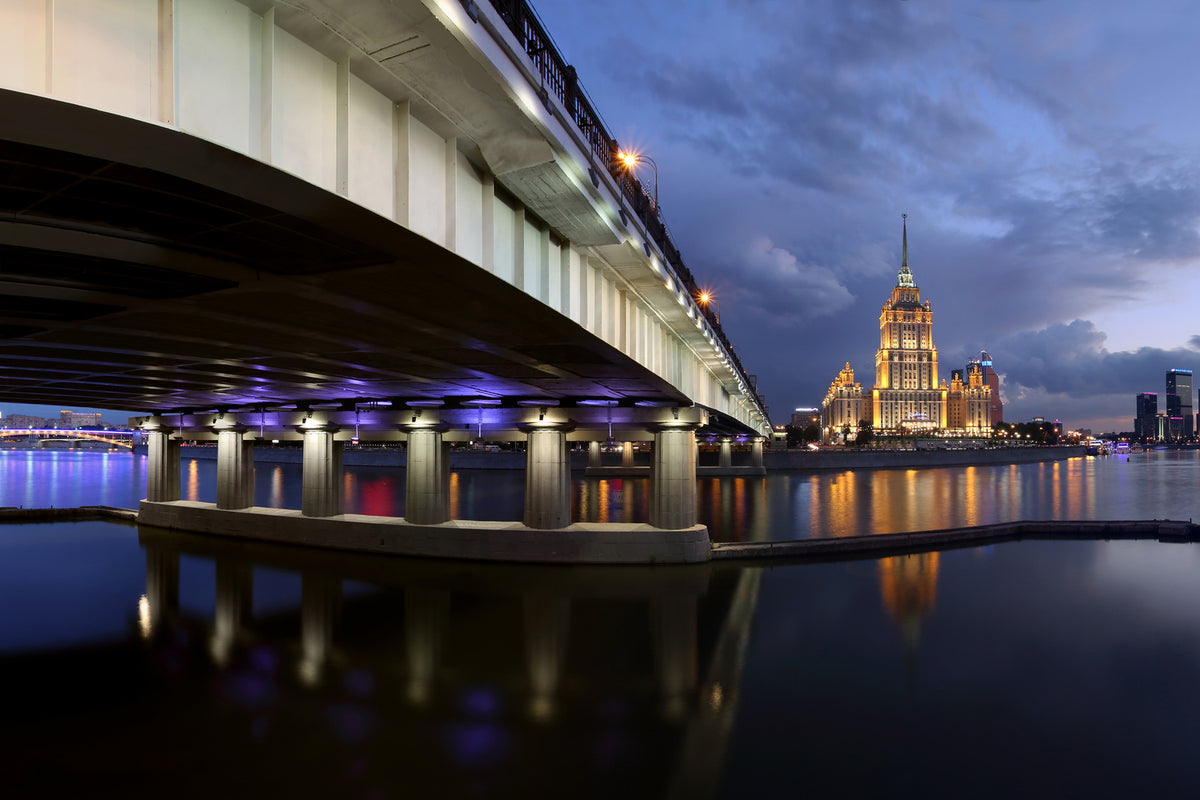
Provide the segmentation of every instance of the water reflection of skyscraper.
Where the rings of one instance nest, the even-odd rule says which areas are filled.
[[[919,639],[922,618],[931,613],[935,605],[940,556],[936,551],[885,558],[879,560],[879,577],[883,604],[889,615],[899,624],[906,646],[911,650],[915,649]]]

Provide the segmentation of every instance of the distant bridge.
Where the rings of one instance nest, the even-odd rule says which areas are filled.
[[[570,503],[553,478],[568,439],[654,439],[664,475],[694,472],[694,436],[763,438],[771,433],[767,410],[714,316],[696,302],[697,285],[643,187],[612,162],[617,145],[529,7],[521,0],[133,0],[104,4],[28,3],[5,9],[0,55],[0,401],[62,403],[150,412],[140,423],[166,444],[151,447],[151,499],[177,499],[170,449],[183,437],[220,439],[221,508],[246,504],[248,473],[233,449],[258,437],[303,438],[328,476],[306,475],[305,515],[339,514],[336,446],[352,436],[408,439],[410,480],[424,480],[411,455],[413,437],[429,437],[430,454],[453,437],[529,439],[530,482],[554,496],[527,492],[527,524],[560,528]],[[693,523],[694,479],[665,493],[653,516],[660,527],[687,528]],[[442,507],[443,481],[429,472],[431,507]],[[426,509],[415,518],[441,522],[445,512]]]
[[[9,441],[21,439],[28,440],[35,440],[43,444],[58,440],[74,443],[86,441],[102,442],[111,446],[131,450],[135,444],[143,439],[141,431],[117,431],[58,429],[30,429],[0,429],[0,440]]]

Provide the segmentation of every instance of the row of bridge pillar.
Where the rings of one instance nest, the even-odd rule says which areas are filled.
[[[571,525],[571,471],[566,428],[557,426],[531,426],[526,429],[526,474],[524,500],[524,525],[537,529],[558,529]],[[697,444],[694,427],[672,426],[655,431],[651,470],[650,526],[678,531],[696,525]],[[431,525],[450,521],[450,445],[439,428],[428,426],[408,428],[405,520],[411,524]],[[343,441],[335,439],[335,428],[314,428],[303,431],[302,515],[313,517],[328,517],[343,514]],[[253,506],[253,441],[246,438],[244,428],[217,430],[217,508],[235,510]],[[147,431],[149,459],[147,501],[167,502],[181,499],[179,439],[172,438],[169,427]],[[727,438],[721,442],[720,465],[726,467],[731,465],[731,443]],[[590,442],[589,464],[599,466],[600,442]],[[627,443],[623,450],[623,466],[632,466],[633,449]],[[762,465],[762,443],[754,442],[755,464]]]

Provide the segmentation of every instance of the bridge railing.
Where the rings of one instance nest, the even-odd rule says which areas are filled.
[[[490,0],[492,5],[533,63],[543,81],[543,91],[554,95],[564,106],[598,160],[604,163],[627,201],[663,254],[668,264],[694,300],[701,290],[685,264],[661,216],[661,210],[646,187],[623,167],[617,156],[621,149],[617,141],[610,133],[579,82],[575,68],[565,62],[527,0]],[[711,309],[697,304],[729,355],[735,368],[765,413],[766,405],[757,391],[756,382],[746,371]]]

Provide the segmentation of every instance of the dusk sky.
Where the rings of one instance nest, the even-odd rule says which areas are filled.
[[[1167,368],[1200,369],[1200,337],[1192,272],[1200,256],[1200,47],[1200,22],[1191,3],[1160,0],[1134,5],[1118,0],[1017,1],[885,0],[700,0],[688,2],[537,0],[534,6],[621,145],[649,154],[658,163],[660,205],[689,268],[719,295],[723,325],[748,370],[756,375],[775,422],[786,422],[792,408],[818,404],[846,360],[866,387],[873,383],[880,307],[894,285],[901,255],[901,213],[908,213],[909,263],[924,299],[931,299],[941,378],[986,348],[1001,376],[1006,421],[1059,418],[1069,427],[1130,431],[1136,392],[1163,392]]]

